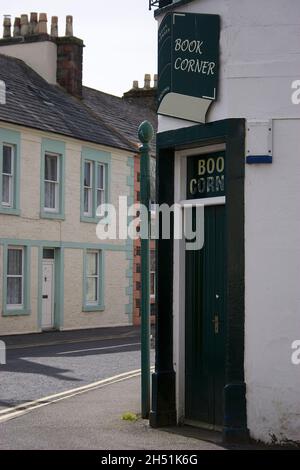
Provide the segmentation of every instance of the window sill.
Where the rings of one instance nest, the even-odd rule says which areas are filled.
[[[65,220],[65,216],[63,214],[59,213],[49,212],[50,213],[43,211],[40,213],[40,217],[44,219],[64,220]]]
[[[8,316],[6,317],[15,316],[27,316],[31,314],[31,310],[29,309],[23,308],[25,309],[10,309],[4,308],[2,312],[2,315],[3,317]]]
[[[83,312],[98,312],[106,310],[104,305],[84,305],[82,308]]]
[[[1,206],[0,209],[0,214],[12,215],[19,216],[20,216],[21,212],[20,209],[13,208]]]
[[[96,224],[100,223],[101,224],[106,225],[110,224],[110,220],[107,220],[107,218],[94,217],[90,217],[81,215],[80,221],[84,223],[91,223]]]

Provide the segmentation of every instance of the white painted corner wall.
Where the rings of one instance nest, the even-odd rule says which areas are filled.
[[[252,438],[268,443],[275,442],[300,441],[300,365],[296,366],[291,363],[291,343],[300,337],[300,105],[294,105],[291,100],[293,80],[300,80],[300,2],[292,0],[197,0],[180,7],[174,11],[219,14],[221,18],[221,54],[219,96],[208,112],[207,122],[230,118],[243,118],[247,120],[273,120],[273,164],[245,165],[245,379],[247,386],[247,406],[248,426]],[[159,132],[190,126],[190,122],[159,116]]]

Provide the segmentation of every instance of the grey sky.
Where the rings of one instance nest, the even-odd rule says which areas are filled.
[[[133,80],[139,80],[141,87],[145,73],[156,74],[156,36],[157,26],[152,13],[148,9],[148,0],[11,0],[5,3],[1,1],[1,16],[8,13],[13,17],[32,12],[42,12],[48,14],[48,25],[50,29],[51,16],[59,16],[59,35],[64,35],[65,25],[65,16],[70,13],[74,18],[74,35],[84,40],[86,46],[84,50],[84,84],[91,87],[110,93],[119,95],[131,88]]]

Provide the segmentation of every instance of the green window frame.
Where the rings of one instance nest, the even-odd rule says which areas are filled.
[[[3,297],[2,316],[13,316],[28,315],[31,313],[30,306],[30,278],[31,274],[30,263],[31,252],[29,246],[25,246],[10,244],[4,245],[3,262]],[[12,277],[17,278],[17,277],[22,278],[22,303],[19,305],[8,304],[8,282]],[[16,250],[22,252],[22,273],[13,273],[8,270],[9,250]]]
[[[0,167],[1,171],[0,184],[0,214],[20,215],[20,133],[6,129],[0,128]],[[4,151],[5,147],[11,149],[10,171],[4,168]],[[3,199],[3,186],[4,178],[9,179],[9,199],[11,200],[5,202]]]
[[[102,311],[105,309],[104,298],[104,255],[103,250],[92,249],[85,249],[83,253],[84,258],[83,263],[83,311],[88,312]],[[91,285],[94,290],[95,295],[94,298],[91,298]],[[97,262],[93,262],[93,256],[95,261]]]
[[[107,219],[105,218],[105,214],[97,214],[97,207],[100,199],[102,203],[110,203],[111,170],[111,154],[108,152],[101,151],[85,147],[82,148],[81,169],[81,222],[96,223],[103,221],[103,222],[107,223]],[[85,201],[89,201],[88,211]],[[101,173],[102,177],[98,177]],[[87,171],[88,166],[89,170]]]
[[[41,172],[40,179],[41,177],[40,194],[40,212],[41,218],[56,219],[65,220],[65,143],[61,141],[47,139],[43,139],[41,147]],[[45,197],[46,185],[52,184],[52,183],[56,185],[57,189],[55,190],[56,204],[56,208],[45,208]],[[56,171],[57,175],[55,180],[50,181],[48,176],[45,174],[46,168],[46,159],[48,158],[57,159],[57,164]]]

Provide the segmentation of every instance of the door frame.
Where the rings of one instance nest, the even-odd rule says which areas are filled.
[[[231,254],[227,259],[226,274],[226,307],[228,323],[226,334],[226,385],[224,389],[224,414],[223,437],[225,442],[245,442],[250,438],[247,426],[246,395],[246,385],[244,381],[245,306],[245,256],[244,217],[245,135],[246,120],[242,118],[229,118],[203,124],[197,124],[165,131],[157,134],[157,163],[156,167],[157,185],[157,195],[156,199],[158,204],[174,204],[174,175],[175,151],[217,144],[226,144],[225,176],[226,180],[226,219],[225,223],[226,245],[226,252]],[[173,298],[174,248],[173,239],[167,240],[160,237],[157,241],[157,275],[156,284],[157,288],[156,345],[155,371],[152,377],[152,407],[150,415],[150,423],[151,427],[170,426],[177,424],[176,395],[176,374],[179,368],[175,361],[173,347],[174,343],[173,332]]]
[[[176,374],[176,402],[177,422],[181,424],[186,423],[185,414],[185,314],[185,247],[185,239],[180,240],[176,239],[173,243],[174,262],[173,279],[173,355]],[[194,199],[186,200],[186,189],[187,157],[189,156],[212,153],[219,151],[226,151],[226,147],[225,143],[217,144],[176,151],[174,157],[174,202],[180,205],[183,210],[185,205],[197,207],[198,206],[209,206],[224,205],[226,202],[226,196],[212,198]]]
[[[39,247],[38,272],[38,329],[40,332],[43,331],[42,326],[42,291],[43,287],[42,283],[43,265],[43,248],[54,249],[54,267],[55,265],[54,274],[54,315],[53,330],[63,330],[64,312],[64,248],[60,246],[53,246],[50,241],[49,243]]]
[[[43,331],[54,328],[55,320],[55,257],[52,259],[47,259],[43,258],[42,263],[42,288],[43,286],[43,279],[44,273],[43,269],[45,264],[51,265],[53,270],[52,271],[52,282],[51,295],[52,319],[51,326],[45,327],[43,324],[43,313],[44,315],[43,308],[43,297],[42,300],[42,313],[41,311],[42,319],[42,329]]]

